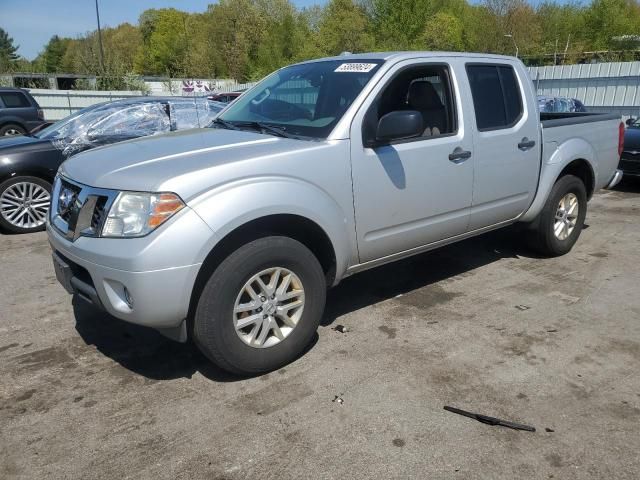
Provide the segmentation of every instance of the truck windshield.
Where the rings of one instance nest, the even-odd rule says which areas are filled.
[[[249,91],[238,98],[211,126],[221,128],[251,129],[282,136],[303,137],[319,139],[326,138],[364,87],[381,65],[382,60],[358,60],[357,62],[346,60],[331,60],[294,65],[280,70],[267,77]]]

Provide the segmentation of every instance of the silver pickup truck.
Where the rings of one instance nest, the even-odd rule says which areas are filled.
[[[617,116],[597,114],[539,114],[535,90],[522,62],[511,57],[457,53],[410,52],[347,55],[290,65],[268,76],[221,113],[210,128],[187,131],[100,148],[78,155],[61,165],[54,187],[48,229],[57,277],[67,290],[126,321],[151,327],[180,342],[192,339],[205,355],[224,369],[241,374],[254,374],[275,369],[295,359],[311,341],[323,314],[326,290],[351,274],[517,222],[525,222],[529,241],[549,257],[569,252],[581,232],[589,199],[595,190],[616,184],[622,176],[617,169],[624,130]]]

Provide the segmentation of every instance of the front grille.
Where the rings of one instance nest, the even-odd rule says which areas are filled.
[[[107,214],[106,205],[108,198],[104,196],[100,196],[96,202],[91,221],[91,228],[97,235],[102,227],[104,221]]]
[[[79,184],[65,178],[58,178],[54,185],[52,197],[52,209],[51,222],[57,230],[74,242],[79,236],[98,236],[108,213],[110,207],[117,195],[116,191],[95,188]]]
[[[620,161],[619,167],[624,173],[629,174],[640,174],[640,160],[631,160],[623,158]]]
[[[57,204],[57,210],[58,214],[65,222],[69,222],[70,217],[72,212],[73,206],[77,201],[81,191],[81,188],[62,179],[60,187],[60,193],[55,200]]]

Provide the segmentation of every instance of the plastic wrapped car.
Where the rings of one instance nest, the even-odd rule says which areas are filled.
[[[95,147],[146,136],[163,134],[173,131],[207,126],[227,104],[196,97],[138,97],[94,105],[81,110],[32,135],[8,137],[0,139],[0,228],[4,230],[21,233],[41,230],[44,226],[49,204],[51,183],[60,164],[72,155]]]
[[[558,113],[575,112],[588,112],[584,105],[580,100],[574,98],[562,97],[538,96],[538,103],[540,112]]]

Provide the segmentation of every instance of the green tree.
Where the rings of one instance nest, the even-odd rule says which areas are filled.
[[[384,49],[398,49],[402,50],[424,48],[421,44],[421,40],[426,24],[436,11],[436,3],[431,0],[371,0],[370,9],[378,46]]]
[[[12,71],[12,70],[19,58],[19,55],[17,54],[18,46],[14,44],[14,41],[4,29],[0,28],[0,72],[7,71]]]
[[[51,73],[64,72],[66,68],[63,68],[64,63],[63,62],[66,51],[72,39],[58,37],[58,35],[53,35],[43,50],[35,60],[40,63],[44,72]]]
[[[625,35],[637,35],[640,28],[640,7],[635,0],[593,0],[591,4],[585,11],[585,32],[590,40],[591,47],[595,50],[613,49],[625,47],[615,38]]]
[[[584,12],[580,4],[576,3],[559,4],[554,1],[546,1],[537,6],[536,13],[541,29],[541,38],[540,45],[541,53],[545,53],[548,60],[554,58],[556,62],[562,62],[565,56],[565,51],[590,48],[588,44],[588,40],[585,35]]]
[[[331,0],[327,5],[319,22],[316,39],[319,51],[327,55],[335,55],[344,51],[357,52],[371,51],[374,47],[374,38],[370,32],[371,28],[370,20],[363,7],[350,0]]]
[[[427,21],[422,37],[423,43],[427,50],[454,51],[461,51],[465,49],[464,28],[462,21],[453,14],[442,11],[440,11]]]
[[[300,56],[302,48],[310,33],[304,17],[300,14],[289,0],[256,0],[256,8],[258,17],[261,21],[261,28],[255,48],[251,50],[249,61],[249,75],[251,79],[258,79],[275,70],[290,63]]]
[[[187,21],[189,15],[174,8],[164,8],[166,9],[146,10],[141,16],[139,21],[143,47],[138,51],[135,63],[137,70],[148,74],[178,76],[185,76],[187,72],[185,67],[188,62],[187,56],[189,40]]]

